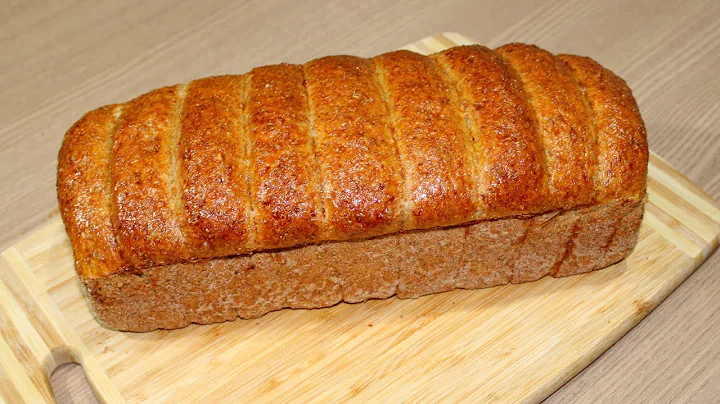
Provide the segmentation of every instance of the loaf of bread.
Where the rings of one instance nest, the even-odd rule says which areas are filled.
[[[393,296],[408,298],[460,288],[480,288],[593,271],[621,260],[634,246],[644,207],[648,156],[646,132],[634,98],[624,81],[586,56],[555,55],[531,45],[509,44],[493,50],[480,46],[460,46],[428,56],[406,51],[391,52],[369,59],[347,56],[324,57],[301,65],[284,64],[257,68],[244,75],[203,78],[187,84],[157,89],[124,104],[103,107],[85,114],[66,134],[58,159],[58,202],[73,250],[76,269],[93,313],[102,324],[118,330],[143,331],[256,317],[281,308],[316,308]]]

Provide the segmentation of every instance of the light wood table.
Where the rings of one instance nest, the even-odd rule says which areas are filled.
[[[651,148],[719,200],[720,196],[720,1],[557,1],[542,3],[528,0],[492,1],[452,0],[431,2],[366,0],[361,2],[300,2],[283,0],[231,2],[211,6],[201,1],[88,1],[4,0],[0,13],[0,87],[3,91],[0,112],[0,247],[5,247],[44,221],[55,209],[55,158],[64,131],[86,111],[104,104],[124,101],[153,88],[215,74],[244,72],[255,66],[286,61],[299,63],[318,56],[345,53],[369,56],[388,51],[437,32],[457,31],[491,47],[514,41],[534,43],[554,52],[588,54],[626,79],[634,90],[647,125]],[[550,397],[547,402],[718,402],[720,390],[720,254],[715,254],[659,307],[599,359]],[[52,379],[59,403],[91,402],[93,398],[77,365],[68,365],[57,370]]]

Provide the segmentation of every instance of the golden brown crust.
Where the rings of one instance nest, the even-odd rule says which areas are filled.
[[[454,104],[450,86],[445,82],[443,74],[428,57],[407,51],[395,51],[374,58],[379,80],[387,93],[390,115],[394,128],[394,136],[403,168],[404,186],[404,197],[410,214],[407,226],[412,229],[451,225],[465,222],[472,218],[476,210],[473,193],[475,188],[472,177],[472,161],[469,152],[469,134],[459,110]]]
[[[111,135],[115,126],[117,106],[106,106],[85,114],[66,134],[58,158],[57,192],[61,212],[73,250],[76,268],[80,275],[86,277],[100,277],[116,271],[122,266],[114,231],[110,218],[110,188],[108,163],[111,146]]]
[[[113,219],[122,258],[129,266],[139,266],[185,260],[191,257],[180,228],[174,207],[172,192],[172,178],[173,126],[180,98],[180,86],[157,89],[126,103],[115,131],[111,163],[111,173],[113,188]]]
[[[304,65],[305,75],[315,140],[315,151],[319,164],[324,200],[325,217],[328,223],[328,232],[331,239],[360,238],[399,230],[401,225],[400,170],[381,92],[376,83],[372,63],[368,60],[350,56],[334,56],[314,60]]]
[[[589,58],[572,55],[559,55],[558,57],[569,67],[583,90],[594,115],[598,144],[598,162],[595,188],[598,195],[598,200],[603,202],[622,197],[642,198],[645,194],[648,159],[648,149],[646,129],[635,100],[625,81]]]
[[[542,145],[520,84],[504,62],[493,51],[478,45],[451,48],[433,56],[457,83],[462,101],[462,107],[472,123],[474,157],[479,168],[477,182],[484,209],[482,217],[487,218],[544,210],[546,193],[543,181],[544,174]]]
[[[550,53],[535,46],[522,44],[508,44],[499,48],[495,51],[510,65],[520,78],[532,109],[537,119],[537,124],[543,141],[547,168],[549,176],[547,195],[550,209],[566,209],[576,206],[588,205],[594,201],[593,175],[596,163],[596,141],[591,126],[591,118],[580,91],[571,73],[564,63]]]
[[[188,85],[186,98],[180,115],[179,166],[179,179],[181,195],[183,229],[192,255],[199,258],[228,255],[247,252],[251,234],[250,202],[246,164],[245,142],[247,135],[242,122],[243,100],[245,89],[244,76],[223,76],[195,80]]]
[[[535,47],[516,44],[499,48],[498,54],[479,46],[458,47],[427,57],[407,52],[393,52],[370,60],[347,56],[321,58],[302,66],[282,65],[259,68],[246,75],[200,79],[186,86],[160,88],[118,107],[105,107],[87,114],[67,133],[58,162],[58,194],[61,210],[74,251],[78,273],[86,280],[130,270],[313,244],[305,252],[333,250],[328,268],[314,270],[313,276],[326,276],[327,299],[340,293],[352,301],[387,296],[395,286],[402,297],[450,288],[447,282],[430,274],[440,270],[457,271],[453,287],[468,287],[536,279],[548,273],[562,275],[589,268],[588,259],[613,260],[628,251],[640,220],[634,205],[644,197],[648,155],[645,129],[630,90],[622,80],[588,58],[552,55]],[[384,234],[387,248],[401,229],[423,246],[425,254],[403,272],[384,261],[363,271],[362,247]],[[481,256],[458,262],[456,241],[465,243],[476,238],[475,249],[504,262],[516,256],[534,272],[519,267],[506,271]],[[499,218],[508,219],[507,224],[485,222],[482,233],[445,232],[441,242],[414,230]],[[261,272],[274,277],[276,288],[283,289],[283,273]],[[608,242],[612,231],[625,234],[622,242]],[[342,250],[326,247],[335,240],[346,240]],[[245,285],[249,298],[260,292],[257,286]],[[398,244],[394,247],[412,256],[416,251]],[[374,283],[385,285],[373,293],[367,292]],[[600,204],[623,207],[594,210]],[[635,213],[618,219],[624,208]],[[538,237],[553,233],[553,240]],[[310,259],[301,254],[291,260]]]
[[[247,124],[251,139],[251,196],[254,202],[257,231],[257,244],[269,248],[279,248],[316,241],[320,237],[323,217],[313,145],[309,127],[309,112],[302,67],[285,64],[254,69],[250,74],[247,113]]]

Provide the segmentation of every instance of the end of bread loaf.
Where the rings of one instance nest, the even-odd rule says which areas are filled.
[[[456,47],[428,56],[406,51],[391,52],[369,59],[347,56],[330,56],[299,65],[284,64],[257,68],[244,75],[212,77],[154,90],[121,105],[106,106],[88,113],[66,133],[59,155],[57,184],[60,209],[72,247],[76,269],[98,318],[114,328],[133,330],[180,327],[189,323],[253,317],[285,307],[317,307],[391,296],[410,297],[457,288],[476,288],[590,271],[617,261],[632,248],[642,214],[648,158],[647,136],[637,105],[626,82],[591,59],[572,55],[554,55],[533,45],[509,44],[494,50],[478,45]]]

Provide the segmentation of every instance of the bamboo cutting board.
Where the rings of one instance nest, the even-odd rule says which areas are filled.
[[[317,310],[282,310],[257,319],[141,334],[122,333],[104,329],[93,319],[83,299],[74,271],[70,247],[59,216],[2,253],[0,268],[0,402],[52,402],[49,375],[58,365],[72,361],[81,363],[98,398],[108,402],[196,402],[200,401],[257,402],[302,401],[411,402],[444,400],[450,402],[522,401],[539,402],[563,384],[620,338],[683,281],[717,248],[720,231],[720,208],[708,195],[655,155],[651,155],[648,185],[649,199],[637,246],[628,258],[610,268],[583,275],[473,291],[455,291],[406,301],[391,299]],[[427,54],[470,40],[456,34],[441,34],[406,47]]]

